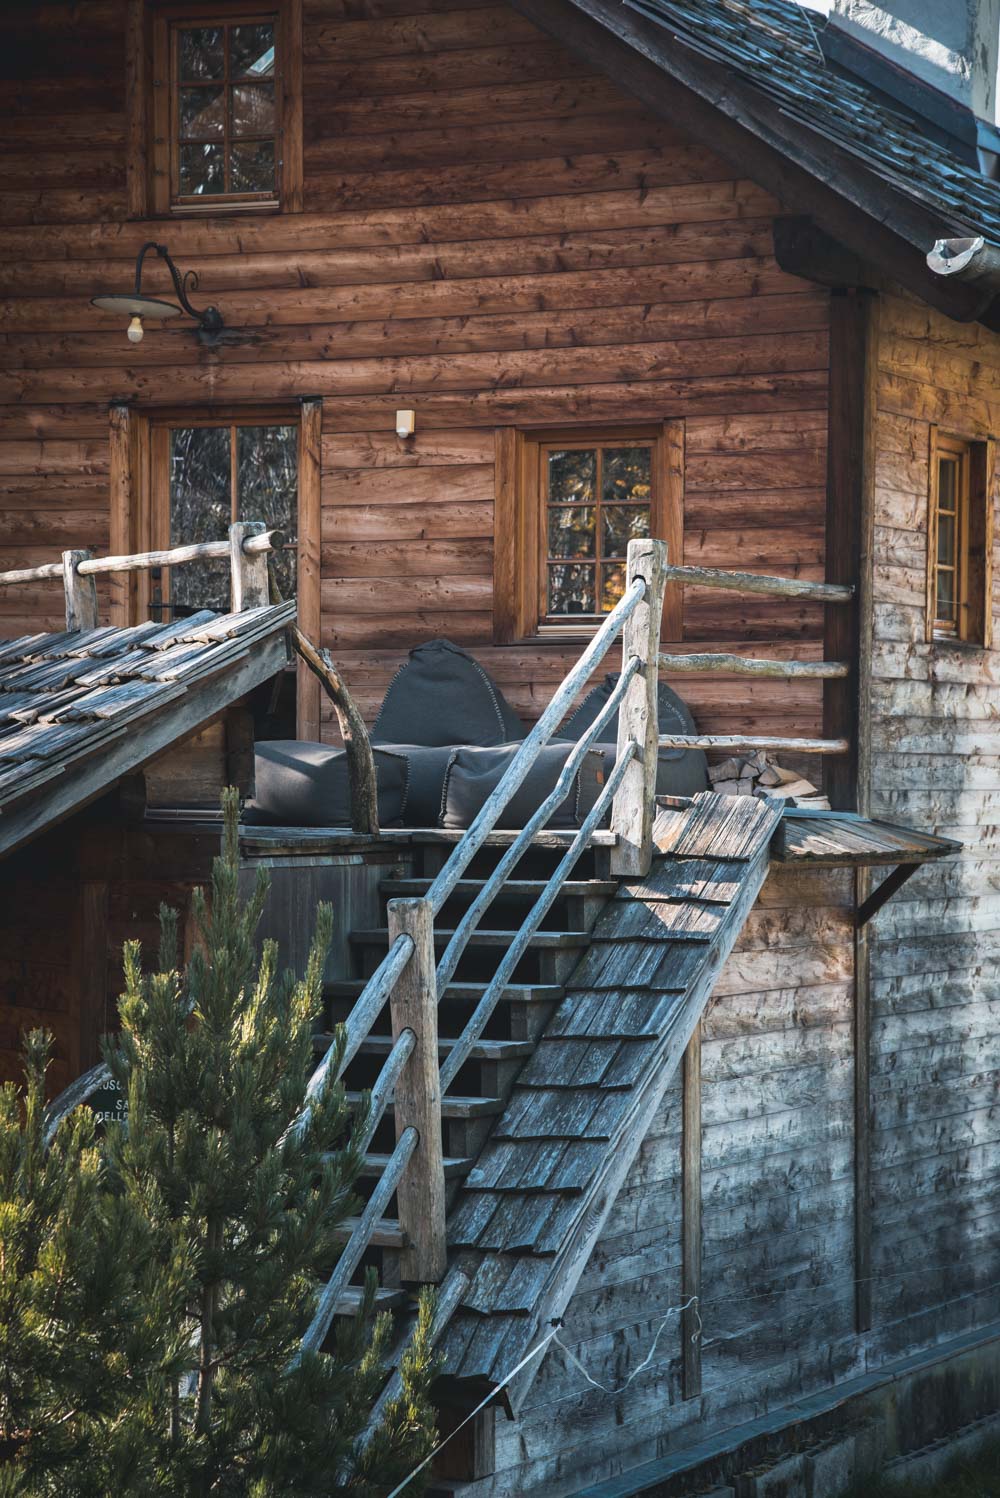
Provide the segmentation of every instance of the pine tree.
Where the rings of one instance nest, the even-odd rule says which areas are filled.
[[[89,1109],[79,1109],[61,1123],[50,1148],[46,1149],[44,1096],[51,1037],[36,1030],[25,1039],[24,1088],[8,1083],[0,1091],[0,1495],[147,1493],[153,1490],[156,1466],[145,1433],[158,1387],[182,1351],[171,1335],[178,1311],[177,1294],[185,1282],[183,1255],[166,1239],[156,1259],[143,1221],[129,1202],[109,1189]]]
[[[255,937],[268,888],[264,870],[247,901],[239,893],[236,793],[225,793],[223,855],[215,861],[210,901],[196,894],[194,909],[198,938],[184,972],[179,965],[176,916],[163,909],[158,972],[142,974],[138,945],[127,944],[121,1033],[106,1056],[129,1101],[129,1129],[109,1131],[109,1154],[121,1194],[165,1256],[182,1243],[189,1251],[182,1324],[191,1351],[192,1377],[172,1379],[155,1426],[162,1486],[177,1494],[302,1495],[346,1492],[376,1498],[421,1461],[434,1440],[428,1388],[435,1367],[429,1339],[429,1305],[422,1306],[414,1339],[402,1364],[404,1390],[367,1446],[360,1439],[382,1382],[390,1329],[388,1317],[372,1322],[373,1276],[366,1287],[364,1313],[339,1331],[334,1351],[295,1357],[311,1317],[318,1276],[335,1261],[337,1228],[357,1205],[352,1189],[360,1168],[364,1107],[351,1122],[342,1085],[332,1085],[312,1103],[306,1127],[293,1136],[288,1127],[302,1110],[311,1069],[313,1024],[320,1008],[322,972],[333,920],[329,907],[321,906],[305,976],[278,973],[276,944],[266,941],[258,957]]]

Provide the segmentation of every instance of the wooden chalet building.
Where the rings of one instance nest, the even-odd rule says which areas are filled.
[[[835,1495],[854,1469],[896,1462],[963,1430],[982,1431],[1000,1411],[1000,977],[1000,664],[993,648],[995,440],[1000,429],[1000,137],[994,124],[999,22],[987,0],[949,4],[948,69],[862,28],[851,0],[829,21],[782,0],[10,0],[0,14],[0,571],[29,571],[71,552],[121,556],[225,537],[229,524],[260,520],[296,539],[278,561],[305,634],[329,650],[370,722],[409,649],[438,636],[469,650],[526,724],[536,721],[615,605],[642,597],[624,630],[644,667],[627,688],[621,720],[647,753],[622,767],[646,857],[629,865],[621,817],[596,832],[492,1018],[457,1054],[392,1217],[390,1168],[419,1088],[403,1080],[370,1158],[379,1223],[360,1245],[396,1305],[416,1279],[439,1279],[444,1427],[501,1391],[441,1453],[435,1482],[467,1498],[695,1493]],[[47,1020],[59,1037],[60,1084],[87,1066],[114,996],[120,939],[207,866],[191,766],[214,754],[208,802],[240,753],[230,709],[252,691],[259,735],[337,742],[336,720],[313,675],[280,667],[274,611],[244,661],[235,601],[223,671],[134,745],[4,843],[5,819],[64,776],[15,730],[10,694],[63,692],[36,662],[86,658],[92,642],[67,639],[58,579],[1,586],[0,755],[0,1061],[10,1076],[23,1020]],[[437,1034],[405,1027],[435,952],[510,841],[495,833],[441,895],[446,931],[419,926],[458,833],[402,827],[378,835],[247,826],[244,858],[273,865],[272,925],[295,947],[314,896],[335,894],[343,928],[330,975],[331,1019],[346,1018],[389,961],[395,1008],[357,1041],[349,1087],[422,1066],[425,1103],[437,1085]],[[824,741],[822,788],[840,819],[785,815],[772,801],[701,796],[653,806],[645,696],[658,649],[703,738]],[[99,625],[127,630],[201,600],[227,614],[225,577],[162,567],[100,576]],[[491,917],[440,1009],[444,1058],[518,929],[520,915]],[[549,833],[503,890],[509,912],[542,889],[571,834]],[[648,535],[667,544],[662,623],[651,574],[630,594],[624,542]],[[69,699],[38,696],[19,723],[62,723]],[[786,578],[784,590],[720,587],[720,572]],[[98,731],[73,691],[68,718]],[[350,1309],[346,1270],[329,1313]]]

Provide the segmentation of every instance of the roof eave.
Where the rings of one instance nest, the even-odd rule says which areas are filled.
[[[944,234],[964,230],[883,180],[850,152],[785,116],[778,105],[732,71],[688,46],[685,40],[612,0],[510,0],[515,8],[662,116],[676,122],[679,117],[697,138],[731,162],[741,176],[748,176],[804,215],[853,253],[955,321],[995,320],[998,314],[994,289],[936,275],[927,264],[928,249]],[[665,75],[676,86],[665,100],[663,86]]]

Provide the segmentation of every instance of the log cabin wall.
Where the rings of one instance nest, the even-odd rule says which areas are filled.
[[[682,1271],[682,1090],[679,1076],[668,1089],[564,1315],[563,1338],[596,1381],[617,1390],[649,1354],[662,1324],[654,1357],[618,1399],[590,1386],[558,1349],[547,1354],[517,1422],[497,1421],[497,1465],[494,1480],[475,1488],[477,1497],[513,1498],[523,1492],[567,1493],[648,1462],[858,1371],[864,1359],[854,1320],[853,1037],[853,877],[850,872],[774,868],[715,988],[701,1027],[702,1392],[685,1391],[680,1317],[667,1314],[687,1298]]]
[[[109,401],[193,408],[322,395],[322,633],[371,717],[405,649],[440,634],[475,649],[524,717],[534,717],[580,644],[493,644],[493,514],[497,428],[683,419],[686,430],[684,561],[822,577],[828,293],[778,271],[771,254],[772,199],[679,129],[656,119],[505,6],[446,0],[306,0],[304,28],[304,212],[129,221],[125,177],[125,0],[28,5],[5,17],[0,279],[7,294],[0,388],[0,567],[26,564],[70,546],[109,546]],[[140,346],[127,345],[121,323],[93,310],[90,295],[128,285],[137,247],[155,233],[248,342],[216,352],[199,349],[189,326],[152,328]],[[684,644],[819,658],[823,623],[817,607],[688,590]],[[820,685],[693,677],[677,682],[705,731],[820,731]],[[22,589],[0,598],[0,634],[59,625],[58,590]],[[404,445],[393,434],[398,406],[416,410],[416,438]]]
[[[873,1323],[889,1347],[906,1347],[962,1332],[995,1316],[1000,1254],[995,1186],[1000,1142],[996,1061],[1000,935],[1000,777],[996,717],[998,652],[925,638],[930,423],[953,435],[978,440],[1000,435],[1000,338],[976,324],[956,324],[909,299],[883,298],[879,366],[872,704],[873,813],[962,840],[964,853],[919,871],[878,915],[871,943],[872,1062],[873,1264],[874,1281]],[[1000,602],[993,584],[993,618]]]

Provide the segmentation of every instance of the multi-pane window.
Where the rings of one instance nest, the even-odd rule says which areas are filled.
[[[941,438],[938,445],[937,460],[936,549],[933,559],[933,623],[940,632],[958,634],[960,622],[960,611],[965,599],[966,588],[969,470],[968,446]]]
[[[170,30],[172,142],[172,202],[182,205],[221,197],[231,201],[265,202],[277,199],[279,183],[279,30],[275,15],[173,24]]]
[[[653,500],[653,443],[626,443],[574,444],[540,444],[540,484],[544,509],[541,616],[552,620],[598,616],[611,610],[621,597],[625,586],[625,561],[628,541],[650,535]]]
[[[993,476],[992,443],[964,441],[932,430],[930,459],[931,479],[927,568],[927,638],[950,638],[988,646],[992,637],[992,544]]]
[[[171,426],[163,429],[161,440],[166,467],[164,495],[166,513],[159,517],[160,537],[163,545],[174,546],[226,538],[229,525],[236,520],[258,520],[283,532],[287,545],[274,559],[277,583],[284,598],[292,598],[296,589],[296,562],[298,427],[292,424]],[[230,571],[228,561],[201,561],[173,569],[165,601],[177,612],[208,608],[224,611],[230,607]]]

